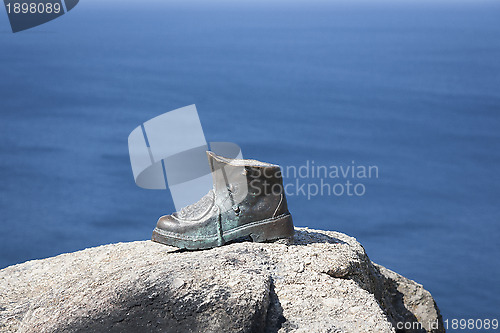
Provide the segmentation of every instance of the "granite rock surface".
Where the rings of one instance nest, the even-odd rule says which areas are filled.
[[[297,228],[294,239],[265,243],[239,242],[208,250],[198,251],[183,251],[149,241],[111,244],[8,267],[0,271],[0,332],[319,332],[444,332],[439,310],[430,293],[419,284],[370,261],[362,246],[353,238],[341,233]]]

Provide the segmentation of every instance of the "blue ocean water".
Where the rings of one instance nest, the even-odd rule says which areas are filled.
[[[0,267],[112,242],[148,239],[158,217],[174,210],[168,191],[146,191],[135,186],[128,157],[127,136],[137,125],[164,112],[193,103],[197,105],[207,141],[230,141],[241,145],[244,156],[295,167],[312,160],[317,165],[377,165],[380,177],[366,180],[366,194],[361,196],[288,197],[290,209],[298,226],[341,231],[359,239],[372,260],[423,284],[434,296],[445,318],[499,318],[500,190],[500,5],[492,2],[421,4],[412,3],[346,4],[307,3],[210,4],[108,3],[82,1],[71,13],[38,28],[17,34],[10,33],[6,15],[0,13],[0,210],[1,214]]]

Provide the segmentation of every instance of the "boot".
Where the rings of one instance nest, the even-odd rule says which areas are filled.
[[[294,228],[291,215],[288,210],[279,166],[254,160],[247,160],[241,159],[231,160],[217,155],[212,152],[207,152],[209,162],[213,178],[214,188],[198,202],[182,209],[178,212],[160,218],[153,232],[152,240],[167,245],[188,249],[204,249],[216,247],[234,240],[248,238],[256,242],[292,237],[294,233]]]

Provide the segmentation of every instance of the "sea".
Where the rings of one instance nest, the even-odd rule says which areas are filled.
[[[422,284],[434,297],[445,320],[462,319],[500,319],[500,241],[500,3],[496,1],[380,1],[376,2],[274,1],[209,2],[109,1],[82,0],[75,8],[58,19],[29,30],[12,34],[6,14],[0,9],[0,268],[28,261],[109,243],[149,239],[158,217],[175,210],[169,190],[147,190],[135,186],[126,139],[132,130],[153,117],[195,103],[207,142],[233,142],[240,146],[244,157],[275,163],[283,167],[324,166],[328,168],[373,167],[371,177],[330,177],[324,181],[337,188],[335,193],[313,194],[320,178],[302,177],[304,191],[293,192],[293,186],[289,186],[288,204],[296,226],[339,231],[352,236],[362,243],[371,260]],[[288,173],[284,184],[296,184],[298,177]],[[346,183],[351,182],[350,196]]]

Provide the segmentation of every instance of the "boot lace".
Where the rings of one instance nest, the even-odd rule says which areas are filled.
[[[214,200],[214,193],[213,189],[212,189],[196,203],[192,204],[182,208],[179,212],[174,213],[178,218],[183,219],[194,219],[198,218],[202,216],[212,207]]]

